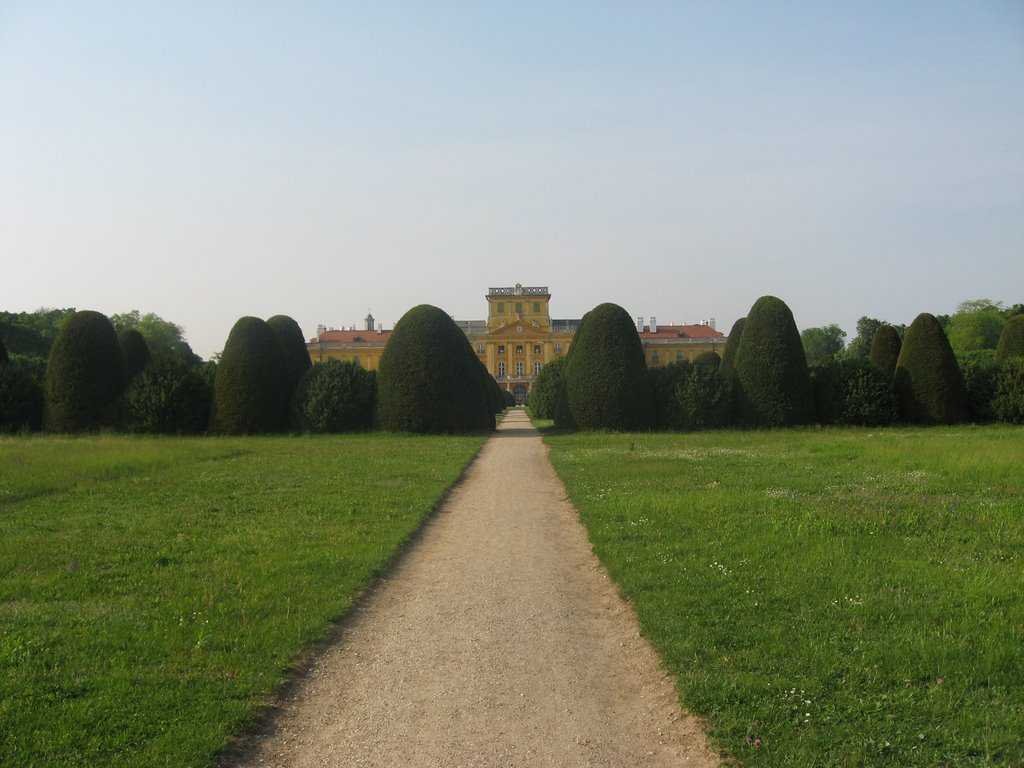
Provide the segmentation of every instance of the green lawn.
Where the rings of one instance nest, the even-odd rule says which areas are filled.
[[[232,735],[250,723],[261,700],[279,684],[302,650],[320,638],[418,527],[486,438],[370,436],[302,438],[149,438],[121,437],[0,439],[0,764],[6,768],[26,766],[205,766]]]
[[[720,748],[747,766],[1024,766],[1024,429],[996,426],[980,428],[802,430],[676,434],[550,434],[551,458],[588,527],[595,550],[638,611],[643,628],[678,681],[684,706],[707,718]]]

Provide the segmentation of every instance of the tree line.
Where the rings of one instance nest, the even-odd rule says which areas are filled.
[[[393,330],[376,373],[337,359],[312,365],[298,324],[285,314],[268,318],[242,317],[232,328],[219,360],[202,363],[183,342],[179,327],[138,311],[110,318],[93,311],[48,310],[28,316],[4,314],[0,347],[0,431],[78,432],[104,430],[174,434],[226,433],[333,432],[376,429],[423,433],[463,433],[494,429],[494,415],[514,402],[510,393],[501,389],[474,352],[464,332],[439,308],[421,304],[406,313]],[[805,342],[783,300],[765,295],[733,326],[722,356],[710,351],[691,361],[648,370],[636,329],[626,311],[613,303],[600,304],[583,317],[568,355],[543,367],[528,401],[533,413],[563,428],[625,430],[694,430],[732,426],[755,428],[819,423],[881,426],[895,423],[1024,422],[1024,312],[1003,318],[995,348],[956,356],[941,319],[924,312],[906,329],[862,318],[864,329],[874,326],[864,356],[859,336],[840,354],[825,355],[809,366]],[[4,340],[13,337],[10,354]]]
[[[960,305],[967,324],[955,315],[946,321],[922,312],[909,327],[900,328],[864,317],[858,324],[858,336],[848,348],[836,347],[809,366],[807,346],[835,334],[826,327],[821,334],[799,333],[789,307],[775,296],[761,297],[731,329],[722,357],[711,351],[695,360],[647,370],[639,338],[626,311],[614,304],[600,305],[585,316],[566,358],[541,370],[528,402],[534,415],[552,419],[561,428],[630,430],[645,429],[690,430],[735,426],[753,428],[819,424],[882,426],[899,423],[930,424],[995,421],[1024,424],[1024,313],[1019,305],[1001,317],[995,339],[990,334],[977,343],[992,343],[992,350],[973,349],[957,357],[945,329],[949,326],[968,339],[966,331],[976,319],[966,315],[1005,311],[988,301],[981,309]]]

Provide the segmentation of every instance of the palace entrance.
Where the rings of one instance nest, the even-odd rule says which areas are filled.
[[[517,406],[522,406],[526,405],[527,397],[527,387],[522,384],[515,384],[512,391],[515,398],[515,402]]]

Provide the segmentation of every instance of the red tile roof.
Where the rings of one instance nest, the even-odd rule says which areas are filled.
[[[655,333],[651,333],[649,327],[645,325],[643,330],[640,334],[641,339],[650,340],[667,340],[675,338],[700,338],[713,339],[726,338],[723,333],[708,325],[662,325],[658,324]]]
[[[317,337],[310,339],[309,343],[313,344],[321,342],[352,343],[362,343],[366,344],[377,343],[385,343],[391,334],[392,330],[386,330],[381,332],[361,330],[354,331],[340,330],[329,330],[322,333]]]

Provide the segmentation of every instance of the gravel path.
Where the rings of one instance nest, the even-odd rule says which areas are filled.
[[[592,552],[585,531],[549,463],[543,442],[522,411],[512,410],[412,547],[344,624],[337,639],[281,697],[264,728],[230,764],[244,766],[718,766],[697,720],[680,712],[674,689],[648,644],[639,636],[636,620]]]

